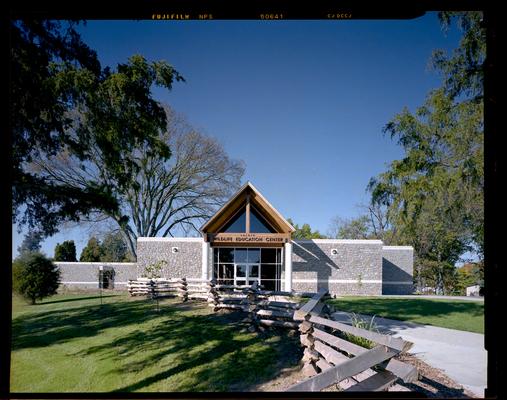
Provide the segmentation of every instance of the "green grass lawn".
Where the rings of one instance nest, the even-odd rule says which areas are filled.
[[[482,302],[439,299],[419,299],[375,297],[359,297],[352,296],[329,300],[327,301],[335,306],[338,310],[401,320],[453,329],[480,333],[484,333],[484,306]]]
[[[14,296],[13,303],[11,392],[87,392],[122,391],[126,392],[177,391],[247,391],[275,376],[281,368],[297,365],[303,353],[295,340],[282,332],[259,335],[241,331],[243,327],[236,322],[245,314],[213,313],[212,308],[192,302],[182,303],[177,300],[163,300],[158,313],[153,303],[143,298],[130,298],[126,295],[111,295],[103,298],[103,306],[96,295],[69,294],[53,296],[40,304],[31,306]]]

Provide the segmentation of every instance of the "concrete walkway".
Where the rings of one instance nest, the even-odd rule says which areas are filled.
[[[433,367],[439,369],[456,382],[480,397],[484,397],[484,391],[487,381],[487,353],[484,347],[484,335],[480,334],[425,325],[408,322],[376,317],[374,321],[381,332],[389,333],[415,344],[409,352]],[[342,312],[336,312],[331,317],[338,321],[350,324],[350,313]],[[371,316],[358,315],[369,321]]]

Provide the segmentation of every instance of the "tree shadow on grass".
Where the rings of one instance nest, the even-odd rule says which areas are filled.
[[[143,299],[131,301],[122,301],[100,305],[88,305],[80,307],[25,314],[18,316],[12,320],[12,350],[43,347],[65,342],[72,339],[95,336],[105,329],[143,323],[157,315],[152,303]],[[166,313],[179,312],[174,308],[167,308]]]
[[[281,368],[296,365],[303,354],[294,338],[288,337],[286,332],[273,332],[261,335],[242,332],[240,322],[246,314],[234,313],[203,315],[189,315],[173,313],[148,331],[134,331],[109,343],[93,347],[75,355],[84,356],[93,354],[102,358],[117,360],[117,366],[111,373],[127,378],[128,374],[134,374],[156,365],[154,373],[134,382],[126,384],[114,391],[121,392],[144,391],[245,391],[257,384],[276,376]]]
[[[257,384],[275,377],[283,367],[296,365],[302,356],[302,350],[294,338],[290,337],[284,331],[259,335],[246,332],[240,322],[246,315],[240,312],[232,313],[224,312],[212,313],[206,304],[197,304],[173,302],[160,302],[160,311],[156,311],[154,302],[142,300],[128,300],[96,306],[87,306],[21,315],[13,319],[13,350],[44,347],[77,339],[92,338],[111,328],[105,336],[112,339],[69,355],[73,357],[89,358],[94,364],[106,359],[113,362],[100,374],[109,380],[107,389],[100,387],[100,379],[94,387],[95,391],[113,390],[119,392],[148,391],[245,391]]]
[[[442,301],[423,299],[383,299],[374,298],[370,299],[353,299],[355,300],[339,299],[329,301],[341,311],[353,311],[357,313],[375,315],[387,318],[396,314],[397,319],[410,319],[424,317],[446,316],[452,314],[468,314],[475,317],[484,315],[484,310],[483,303],[451,301]]]
[[[93,296],[81,297],[65,299],[48,301],[44,301],[39,303],[34,304],[36,305],[43,306],[49,304],[59,303],[72,302],[85,300],[89,300],[102,298],[103,299],[111,297],[115,297],[119,295],[115,295],[111,295]]]

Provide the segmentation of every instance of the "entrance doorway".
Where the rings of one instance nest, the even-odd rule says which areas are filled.
[[[235,264],[235,285],[251,285],[256,282],[260,285],[260,268],[261,268],[260,264],[246,264],[243,263],[239,264]]]
[[[283,252],[281,248],[246,248],[224,247],[215,247],[213,250],[213,268],[212,277],[217,280],[217,284],[228,285],[251,285],[256,281],[267,290],[273,291],[278,290],[282,290],[282,278]]]

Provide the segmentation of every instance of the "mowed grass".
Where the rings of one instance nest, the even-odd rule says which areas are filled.
[[[302,357],[300,346],[284,332],[270,333],[261,335],[245,332],[239,322],[245,315],[240,313],[214,313],[209,306],[191,302],[183,303],[177,300],[160,301],[160,312],[154,303],[143,298],[131,298],[126,295],[109,295],[103,298],[103,306],[96,295],[70,294],[54,296],[35,306],[28,305],[18,298],[13,296],[11,392],[102,392],[242,391],[254,390],[255,386],[276,376],[282,368],[296,365]]]
[[[480,333],[484,333],[484,305],[482,302],[439,299],[408,298],[366,297],[349,296],[336,299],[328,300],[329,303],[335,306],[338,310],[382,317],[430,325],[447,328]]]

